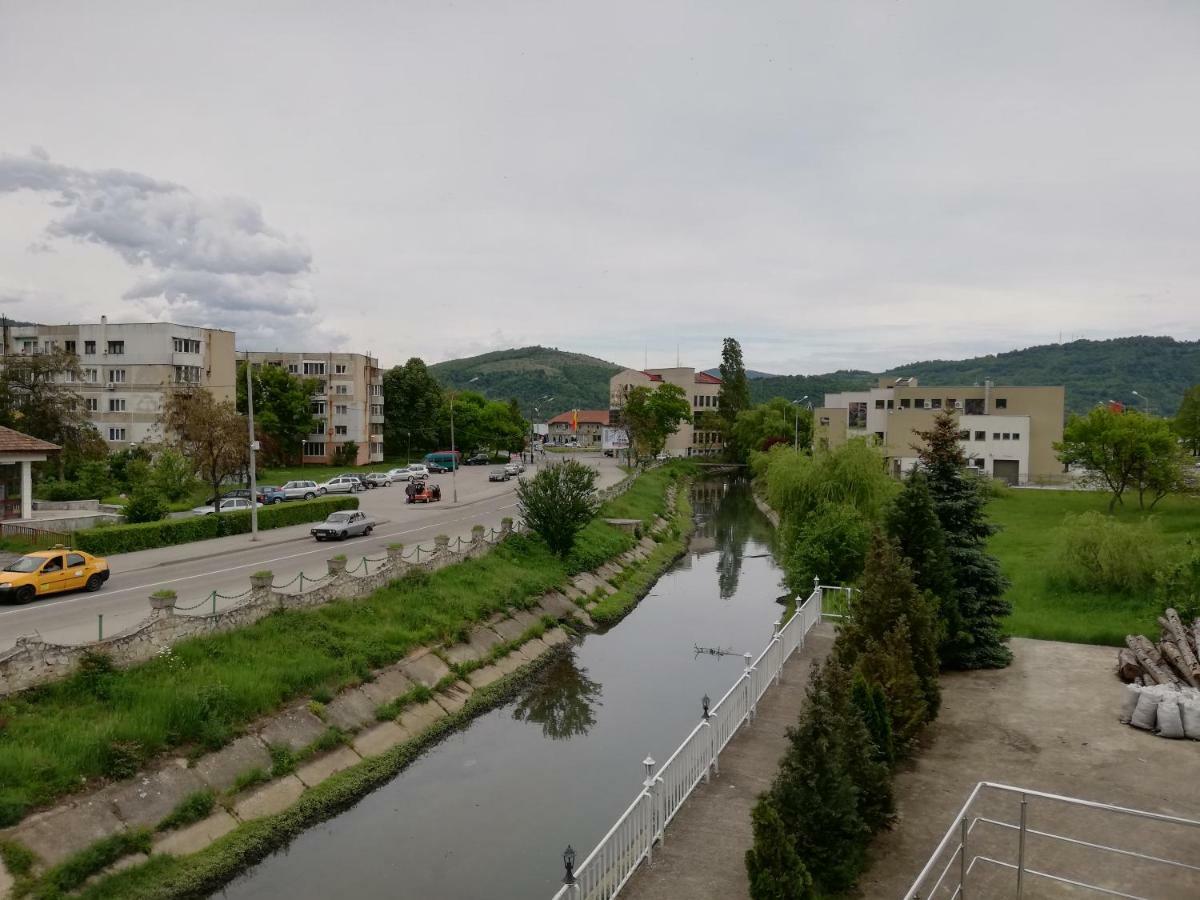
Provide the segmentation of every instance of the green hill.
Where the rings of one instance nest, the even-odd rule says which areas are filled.
[[[517,398],[524,414],[529,416],[532,405],[541,405],[542,416],[553,415],[567,409],[607,409],[609,401],[609,379],[623,367],[610,362],[586,355],[537,346],[498,351],[467,358],[448,361],[429,366],[431,373],[444,386],[478,391],[493,399]],[[539,404],[540,397],[553,396],[545,405]]]
[[[1140,336],[1099,341],[1080,340],[1065,344],[1044,345],[957,361],[937,360],[911,363],[881,374],[916,376],[922,385],[978,384],[988,377],[998,384],[1025,385],[1065,385],[1068,412],[1080,413],[1103,401],[1116,400],[1133,406],[1139,403],[1132,390],[1146,397],[1154,414],[1174,416],[1185,389],[1200,382],[1200,341],[1178,341],[1172,338]],[[752,398],[757,402],[778,396],[796,400],[807,394],[818,404],[825,393],[866,388],[878,376],[862,371],[840,371],[826,375],[773,377],[751,381]]]

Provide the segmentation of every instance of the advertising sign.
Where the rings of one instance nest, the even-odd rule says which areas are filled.
[[[624,429],[606,427],[602,429],[602,450],[627,450],[629,447],[629,437]]]

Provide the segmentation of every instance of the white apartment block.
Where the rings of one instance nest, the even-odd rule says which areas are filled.
[[[617,373],[610,380],[610,408],[613,412],[612,421],[618,421],[617,412],[623,405],[626,394],[634,387],[643,386],[652,390],[664,382],[675,384],[683,390],[692,408],[693,423],[684,423],[668,438],[664,450],[670,455],[679,457],[716,455],[723,450],[720,431],[701,427],[695,423],[703,413],[715,412],[719,407],[720,379],[705,372],[696,372],[693,368],[677,367],[674,368],[638,370],[627,369]]]
[[[76,355],[82,375],[70,379],[84,401],[90,420],[112,449],[121,449],[134,444],[161,440],[160,417],[166,392],[180,386],[198,386],[210,390],[219,400],[235,399],[234,333],[229,331],[170,323],[110,323],[105,316],[96,324],[4,326],[2,340],[4,355],[29,355],[63,350]]]
[[[276,352],[239,353],[239,358],[249,357],[252,366],[268,365],[281,367],[293,375],[318,380],[318,390],[312,396],[312,411],[318,422],[317,430],[305,439],[303,446],[303,463],[331,463],[339,445],[353,441],[357,445],[356,465],[384,461],[383,428],[384,423],[382,373],[377,358],[355,353]]]

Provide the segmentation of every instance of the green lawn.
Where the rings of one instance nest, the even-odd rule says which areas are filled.
[[[1081,643],[1123,645],[1126,633],[1158,634],[1157,616],[1162,610],[1150,594],[1132,595],[1081,592],[1055,583],[1053,576],[1062,546],[1060,527],[1066,514],[1090,511],[1106,512],[1109,494],[1097,492],[1034,490],[1014,490],[989,504],[990,517],[1003,528],[989,544],[1012,583],[1008,595],[1014,610],[1006,625],[1012,635]],[[1152,514],[1137,510],[1135,497],[1114,513],[1119,520],[1133,522],[1153,515],[1166,546],[1182,550],[1187,538],[1200,535],[1200,499],[1172,496],[1161,501]]]

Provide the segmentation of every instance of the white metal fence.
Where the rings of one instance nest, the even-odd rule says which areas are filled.
[[[655,771],[655,761],[648,757],[644,762],[647,775],[640,793],[591,852],[569,875],[575,881],[563,884],[553,900],[610,900],[617,895],[643,860],[652,860],[654,844],[665,840],[665,829],[697,785],[719,771],[719,755],[743,724],[753,720],[757,704],[772,683],[778,683],[783,665],[802,644],[810,630],[822,620],[823,594],[832,588],[818,586],[785,624],[777,626],[773,638],[755,660],[747,652],[743,674],[699,722],[674,753]]]
[[[1200,895],[1200,821],[982,781],[977,785],[903,900],[986,900],[1054,896],[1103,896],[1145,900],[1193,900]]]

